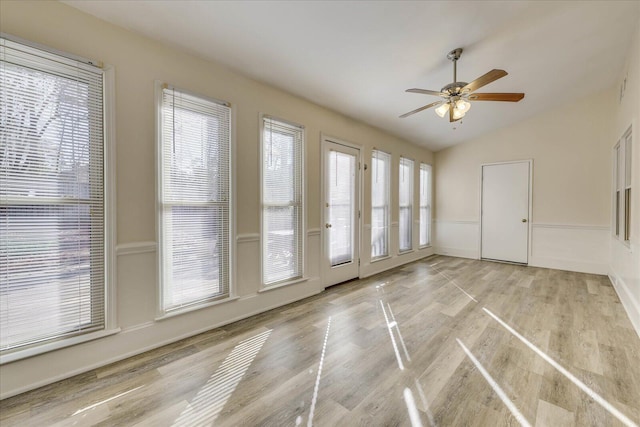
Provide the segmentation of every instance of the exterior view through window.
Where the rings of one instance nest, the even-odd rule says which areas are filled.
[[[172,88],[163,88],[161,98],[160,172],[159,199],[161,288],[160,310],[163,314],[227,297],[229,293],[230,279],[230,177],[231,111],[228,105],[188,94]]]
[[[391,156],[384,152],[375,149],[372,154],[371,185],[372,190],[371,199],[372,208],[371,217],[371,258],[374,259],[389,256],[389,235],[390,213],[390,176]]]
[[[0,345],[3,353],[102,329],[105,325],[105,251],[104,186],[103,73],[101,69],[2,38],[0,42],[0,324]]]
[[[263,117],[262,151],[262,256],[263,284],[268,286],[285,281],[301,278],[303,273],[303,151],[304,131],[302,127],[286,123],[273,118]]]
[[[413,160],[401,157],[399,171],[399,251],[402,252],[410,251],[413,247],[412,238],[413,199],[413,194],[414,164]]]

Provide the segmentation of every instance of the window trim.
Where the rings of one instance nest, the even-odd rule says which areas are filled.
[[[306,253],[307,233],[306,228],[307,206],[306,199],[307,195],[306,180],[306,129],[304,125],[265,113],[259,113],[258,117],[259,121],[259,178],[258,205],[260,213],[259,226],[260,266],[260,276],[258,292],[262,292],[297,284],[308,281],[306,263],[307,265]],[[301,272],[300,276],[286,278],[279,281],[268,283],[264,283],[264,260],[263,256],[264,252],[264,229],[263,225],[264,217],[263,195],[264,157],[264,143],[265,119],[275,120],[291,126],[300,128],[302,131],[302,140],[300,157],[302,161],[301,167],[301,198],[300,202],[302,219],[300,227],[301,261]]]
[[[422,222],[419,219],[419,228],[418,245],[419,249],[423,249],[432,247],[432,219],[433,197],[433,168],[431,164],[424,162],[420,162],[419,171],[419,187],[421,187],[422,182],[420,178],[420,174],[422,170],[422,166],[424,165],[428,167],[429,174],[428,203],[427,205],[429,214],[427,220],[427,228],[428,242],[424,245],[420,245],[420,227],[422,226]],[[421,188],[417,188],[419,192],[418,202],[419,212],[422,207],[420,203],[420,192]]]
[[[387,253],[379,256],[373,257],[369,250],[370,262],[377,262],[386,259],[391,258],[391,235],[392,223],[391,219],[392,203],[392,189],[391,191],[392,183],[392,154],[383,150],[373,147],[371,154],[371,162],[372,166],[371,177],[371,216],[373,213],[373,181],[374,177],[373,164],[374,157],[376,152],[386,155],[388,159],[388,177],[387,175],[388,184],[385,189],[387,204],[387,224],[386,237]],[[370,243],[372,247],[372,241],[371,239],[373,231],[373,224],[370,224]],[[370,222],[373,223],[373,219],[372,216]]]
[[[398,163],[398,203],[398,255],[404,255],[415,251],[414,226],[415,189],[415,160],[409,157],[401,156],[400,155]],[[409,226],[411,227],[411,244],[410,248],[404,250],[400,248],[400,211],[401,207],[400,198],[400,184],[401,186],[400,175],[401,165],[403,159],[410,161],[412,165],[411,190],[411,214],[409,222]]]
[[[633,188],[632,181],[627,185],[626,181],[627,169],[627,141],[629,141],[629,145],[633,147],[633,138],[632,125],[630,125],[613,147],[612,152],[613,165],[612,176],[612,213],[611,234],[614,239],[618,241],[629,249],[631,249],[631,240],[632,236],[631,221],[632,216],[631,211],[633,205],[627,203],[627,189],[631,193]],[[633,174],[633,167],[631,158],[631,168]]]
[[[155,164],[156,168],[155,191],[155,227],[157,247],[156,254],[156,315],[154,320],[158,321],[207,308],[213,306],[237,300],[235,281],[236,275],[236,191],[235,177],[236,169],[236,141],[235,132],[236,110],[231,103],[175,86],[159,80],[154,80],[155,125]],[[229,211],[228,272],[229,278],[228,295],[210,298],[197,302],[186,304],[182,307],[169,310],[163,308],[164,285],[162,279],[163,275],[162,252],[163,233],[162,228],[162,187],[163,181],[162,148],[162,97],[164,89],[171,89],[207,101],[225,106],[230,109],[230,124],[229,133],[230,137],[229,156],[229,186],[228,203]]]
[[[116,140],[115,88],[115,67],[110,64],[104,64],[99,61],[91,60],[69,53],[57,50],[48,46],[5,33],[0,31],[0,38],[39,50],[59,61],[69,62],[70,64],[94,71],[99,70],[103,78],[103,186],[104,268],[104,328],[74,335],[64,338],[44,341],[33,345],[0,354],[0,366],[9,363],[54,351],[119,333],[121,330],[118,324],[116,301],[117,278],[116,251],[117,236],[116,209]]]

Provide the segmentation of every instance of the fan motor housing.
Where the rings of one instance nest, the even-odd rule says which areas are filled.
[[[462,89],[469,83],[465,82],[462,82],[458,81],[458,82],[451,83],[445,86],[441,89],[441,92],[446,93],[452,96],[459,95],[462,93]]]

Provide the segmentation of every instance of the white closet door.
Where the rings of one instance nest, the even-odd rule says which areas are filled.
[[[513,262],[526,264],[528,260],[529,196],[530,162],[517,162],[501,164],[487,165],[482,166],[482,208],[481,225],[482,229],[481,258],[488,259]]]

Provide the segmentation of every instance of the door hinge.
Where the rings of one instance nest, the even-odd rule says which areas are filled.
[[[360,220],[361,216],[361,211],[359,211],[358,213],[358,217]]]
[[[358,260],[358,266],[362,265],[361,264],[361,262],[359,258]]]

